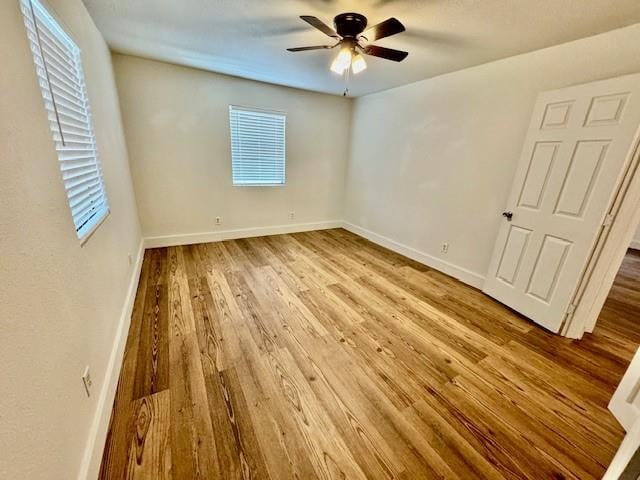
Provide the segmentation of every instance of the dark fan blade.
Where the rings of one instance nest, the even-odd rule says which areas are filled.
[[[288,51],[293,52],[305,51],[312,50],[329,49],[334,48],[334,46],[336,45],[332,46],[324,45],[326,46],[313,46],[305,47],[287,48]]]
[[[401,32],[405,31],[404,25],[398,20],[392,17],[366,30],[361,36],[366,38],[370,42],[394,35]]]
[[[324,23],[315,16],[300,16],[300,18],[322,32],[331,37],[339,38],[338,34],[331,28]]]
[[[374,56],[394,61],[399,62],[403,60],[407,57],[408,53],[403,51],[392,49],[387,48],[374,45],[369,45],[365,47],[364,46],[363,50],[365,54]]]

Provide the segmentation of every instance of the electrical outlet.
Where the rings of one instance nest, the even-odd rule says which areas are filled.
[[[82,378],[86,393],[89,398],[91,394],[92,382],[91,375],[89,366],[86,366],[86,367],[82,376]]]
[[[222,217],[217,216],[215,219],[215,224],[217,225],[221,225],[223,223],[222,218]]]
[[[442,244],[441,251],[443,253],[448,253],[449,245],[447,242],[443,242]]]
[[[290,220],[294,220],[295,218],[295,211],[294,213],[293,211],[289,213],[289,218]]]

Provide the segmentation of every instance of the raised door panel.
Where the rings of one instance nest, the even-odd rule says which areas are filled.
[[[569,123],[575,101],[571,100],[569,101],[565,101],[546,104],[545,108],[540,126],[541,130],[566,128]]]
[[[508,285],[514,285],[516,281],[524,255],[527,249],[528,244],[531,231],[527,229],[512,225],[509,232],[503,251],[502,257],[499,264],[496,275],[498,279]]]
[[[585,127],[612,125],[616,125],[620,123],[624,111],[630,94],[627,92],[618,94],[598,96],[591,99],[590,106],[584,124]]]
[[[560,142],[537,142],[533,149],[525,177],[519,197],[518,206],[535,210],[539,209],[545,193],[551,171],[560,146]]]
[[[532,272],[526,291],[527,295],[531,296],[546,304],[550,304],[554,296],[557,284],[565,265],[572,243],[567,240],[550,235],[545,235]]]
[[[581,218],[589,199],[608,151],[610,140],[578,141],[577,142],[570,161],[569,167],[560,192],[554,213],[568,216]]]

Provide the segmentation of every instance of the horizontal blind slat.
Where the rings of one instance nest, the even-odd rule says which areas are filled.
[[[62,164],[70,163],[75,161],[90,160],[95,163],[95,156],[92,151],[90,154],[81,155],[83,154],[70,153],[64,152],[59,152],[59,162]]]
[[[89,125],[74,121],[66,119],[60,119],[60,124],[62,128],[63,133],[82,132],[90,136],[93,138],[93,134],[91,130]]]
[[[75,80],[75,83],[80,83],[80,80],[77,76],[77,72],[75,68],[75,64],[70,62],[70,60],[61,56],[58,51],[53,51],[47,47],[43,47],[42,51],[45,55],[47,59],[47,66],[51,65],[57,69],[57,70]],[[39,59],[43,61],[43,57],[41,54]]]
[[[72,213],[74,217],[83,215],[89,210],[103,200],[101,195],[96,198],[90,196],[88,197],[84,197],[72,207],[70,204]]]
[[[86,167],[93,167],[96,161],[91,157],[84,157],[87,159],[73,160],[69,160],[61,161],[60,169],[63,173],[80,169]]]
[[[91,147],[87,146],[72,146],[66,145],[64,146],[60,146],[55,149],[60,152],[70,153],[72,152],[77,154],[81,153],[86,154],[93,154],[95,150]]]
[[[74,109],[79,113],[86,116],[87,107],[78,97],[70,95],[66,92],[59,89],[55,84],[56,90],[52,93],[47,80],[43,75],[42,79],[46,84],[45,97],[52,102],[55,97],[56,102]]]
[[[89,220],[95,215],[107,207],[104,197],[103,197],[96,202],[96,203],[88,205],[84,209],[79,211],[73,215],[77,230],[80,230],[84,225]]]
[[[84,143],[93,145],[94,143],[93,138],[87,135],[71,132],[64,132],[63,130],[64,134],[65,141],[69,141],[77,143]],[[55,135],[59,136],[59,132],[56,132]],[[58,140],[58,138],[55,139]]]
[[[90,232],[92,227],[100,222],[101,219],[105,217],[108,212],[108,204],[105,203],[94,210],[91,214],[85,221],[81,223],[80,227],[78,227],[78,235],[81,239],[86,233]]]
[[[69,89],[61,88],[58,80],[54,76],[47,77],[47,76],[42,68],[37,68],[43,72],[40,75],[40,84],[46,98],[51,102],[55,97],[56,101],[62,97],[63,98],[77,107],[81,109],[86,109],[83,98],[75,93],[70,93]]]
[[[69,100],[78,102],[78,104],[83,105],[84,99],[82,98],[82,94],[77,91],[73,91],[69,86],[60,81],[55,78],[55,76],[51,76],[49,79],[50,81],[51,89],[54,95],[59,95]]]
[[[88,200],[92,203],[96,203],[102,195],[102,190],[99,183],[94,182],[94,183],[86,185],[81,188],[76,188],[73,192],[69,191],[68,194],[69,204],[73,210],[77,205],[79,205]]]
[[[38,31],[41,41],[49,45],[59,48],[61,57],[62,58],[70,62],[78,48],[76,45],[72,45],[65,39],[61,37],[59,33],[55,32],[54,29],[61,30],[61,29],[51,25],[49,19],[44,19],[39,13],[41,12],[36,12],[36,19],[35,24],[38,28]]]
[[[66,186],[67,184],[69,189],[70,188],[83,181],[90,179],[98,178],[99,176],[95,171],[94,165],[92,165],[83,169],[75,169],[77,170],[63,172],[63,180]]]
[[[88,130],[77,127],[73,127],[67,124],[62,124],[62,131],[65,137],[74,138],[84,138],[92,140],[95,145],[95,139],[90,134],[84,133]]]
[[[258,171],[262,170],[265,166],[269,166],[269,170],[284,170],[284,168],[280,166],[282,164],[275,162],[244,162],[240,165],[238,165],[235,171]]]
[[[83,108],[71,103],[58,95],[56,95],[56,107],[59,111],[63,111],[68,113],[78,118],[83,119],[82,121],[85,125],[89,122],[86,116],[86,110]]]
[[[89,148],[93,149],[93,141],[89,139],[83,138],[78,138],[71,134],[69,135],[64,135],[65,147],[82,147]],[[54,132],[53,136],[55,141],[63,141],[59,133],[60,132]]]
[[[74,86],[79,89],[83,87],[82,86],[79,80],[75,75],[75,72],[65,65],[61,65],[55,56],[50,53],[47,49],[44,52],[49,72],[58,78],[59,80]]]
[[[235,118],[231,120],[236,124],[243,125],[258,125],[265,126],[269,128],[273,128],[284,125],[284,122],[280,122],[272,121],[268,119],[261,119],[239,118]]]
[[[62,109],[58,111],[59,117],[66,121],[73,122],[78,125],[84,125],[88,129],[88,122],[86,118],[81,118],[71,112]]]
[[[40,28],[38,32],[31,26],[28,37],[32,43],[32,48],[35,48],[40,53],[45,49],[53,54],[61,62],[69,66],[69,68],[73,68],[73,62],[70,58],[73,54],[58,42],[54,40],[51,40],[50,34],[47,29]],[[38,37],[40,41],[38,44]]]
[[[284,136],[269,135],[264,135],[259,132],[244,131],[241,133],[237,133],[234,138],[234,142],[239,144],[245,142],[271,142],[277,144],[282,143],[284,139]]]

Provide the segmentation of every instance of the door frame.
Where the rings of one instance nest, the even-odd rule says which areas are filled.
[[[583,273],[572,300],[573,314],[567,317],[560,328],[560,334],[571,338],[580,339],[585,332],[592,332],[618,272],[628,248],[640,222],[640,125],[639,125],[625,162],[608,210],[609,225],[603,225],[592,251],[591,257]]]

